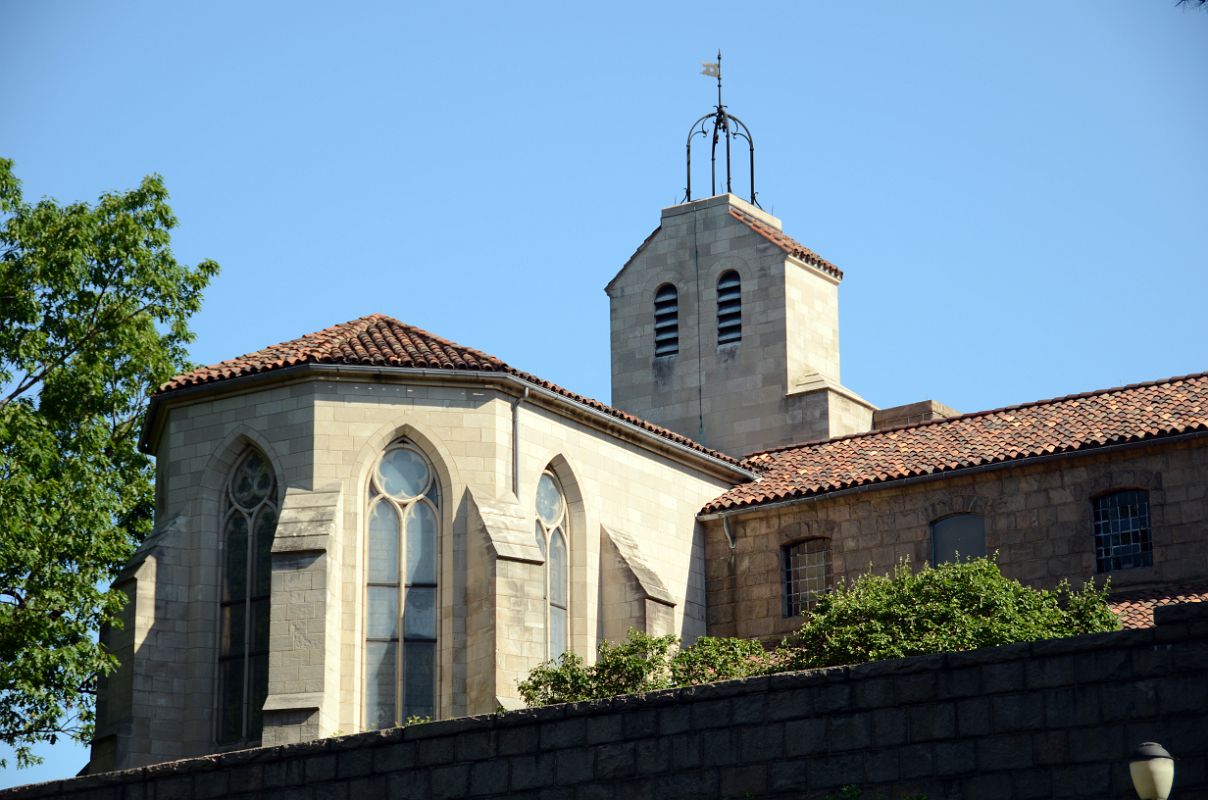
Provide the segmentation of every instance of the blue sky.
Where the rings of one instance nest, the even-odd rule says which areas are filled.
[[[187,263],[213,257],[223,268],[195,322],[194,360],[210,363],[371,312],[389,313],[592,397],[609,400],[607,282],[684,190],[683,144],[692,120],[709,110],[715,91],[698,64],[723,49],[727,104],[755,134],[759,201],[784,221],[786,231],[846,271],[841,297],[843,383],[882,407],[930,397],[967,411],[1208,369],[1203,298],[1208,294],[1208,12],[1157,0],[1043,2],[679,3],[55,3],[9,0],[0,5],[0,155],[14,159],[28,198],[93,201],[103,191],[130,187],[150,171],[164,175],[179,219],[174,251]],[[73,774],[86,759],[83,749],[59,745],[44,770],[0,773],[0,787]]]

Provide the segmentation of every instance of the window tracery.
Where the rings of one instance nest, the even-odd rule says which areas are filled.
[[[440,500],[438,483],[427,459],[407,441],[399,441],[387,448],[373,468],[368,495],[368,529],[366,555],[365,683],[365,726],[375,729],[401,725],[410,717],[436,717],[437,708],[438,550],[440,539]]]

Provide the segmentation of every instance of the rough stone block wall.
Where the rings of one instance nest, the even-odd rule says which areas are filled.
[[[1173,443],[1157,443],[1109,453],[1082,455],[914,483],[895,483],[769,510],[753,509],[730,518],[736,546],[732,551],[719,520],[706,523],[706,560],[709,634],[776,639],[796,629],[802,620],[784,616],[781,547],[815,537],[830,540],[834,579],[852,578],[870,569],[884,575],[903,557],[918,565],[931,559],[930,523],[953,513],[971,512],[984,516],[986,553],[998,552],[1003,573],[1028,585],[1050,588],[1066,577],[1076,584],[1096,576],[1091,498],[1112,489],[1141,488],[1148,489],[1154,565],[1110,573],[1113,590],[1205,579],[1208,572],[1208,438]]]
[[[1208,798],[1208,615],[1195,605],[1163,609],[1156,628],[789,674],[572,705],[548,707],[194,759],[0,792],[0,800],[64,797],[76,800],[166,800],[225,797],[247,800],[398,798],[541,798],[545,800],[627,800],[631,798],[825,798],[847,784],[890,797],[922,792],[930,800],[1006,800],[1133,797],[1126,760],[1137,743],[1157,740],[1178,758],[1173,796],[1181,800]]]

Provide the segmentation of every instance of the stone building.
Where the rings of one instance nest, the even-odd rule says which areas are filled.
[[[613,406],[579,396],[492,357],[381,315],[368,316],[177,377],[154,396],[141,443],[157,464],[157,527],[118,580],[129,597],[125,628],[104,634],[123,666],[102,685],[91,770],[128,767],[227,749],[290,742],[402,723],[407,719],[484,713],[517,705],[516,684],[531,668],[568,650],[591,660],[600,640],[622,638],[629,627],[693,639],[704,633],[777,639],[838,579],[908,558],[919,564],[997,550],[1005,573],[1037,586],[1110,574],[1128,624],[1145,624],[1147,608],[1173,595],[1198,600],[1208,584],[1208,376],[1200,375],[962,416],[933,400],[880,410],[840,384],[838,292],[842,271],[785,234],[779,220],[729,193],[664,209],[660,225],[610,283]]]

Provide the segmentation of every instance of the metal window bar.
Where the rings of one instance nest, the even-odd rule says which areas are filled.
[[[1097,571],[1101,573],[1148,566],[1152,566],[1152,541],[1150,521],[1148,492],[1143,490],[1126,490],[1103,496],[1094,500],[1094,541]]]
[[[820,597],[830,589],[831,577],[830,551],[826,540],[810,540],[783,548],[784,579],[784,612],[786,617],[795,617],[814,607]]]
[[[724,274],[718,282],[718,345],[740,342],[742,337],[741,312],[741,289],[740,278],[736,272],[731,271]]]

